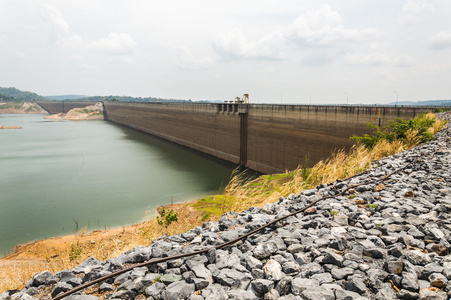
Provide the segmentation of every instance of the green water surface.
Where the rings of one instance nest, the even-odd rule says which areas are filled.
[[[219,160],[212,159],[198,153],[137,131],[106,121],[68,121],[43,119],[44,115],[0,114],[0,126],[20,126],[24,129],[0,129],[0,256],[10,253],[15,245],[43,238],[73,233],[85,227],[89,230],[111,228],[140,222],[159,205],[186,201],[195,199],[220,192],[227,183],[235,166]]]

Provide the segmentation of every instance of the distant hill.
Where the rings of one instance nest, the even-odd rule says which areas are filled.
[[[390,105],[405,105],[424,106],[451,106],[451,99],[449,100],[435,100],[415,101],[399,101],[398,103],[394,102],[387,103]]]
[[[152,97],[142,97],[120,96],[115,96],[112,95],[108,96],[95,96],[78,99],[76,100],[79,101],[110,101],[131,102],[163,102],[167,101],[176,102],[191,102],[191,100],[173,99],[167,99]]]
[[[75,95],[66,95],[42,96],[38,95],[38,94],[26,91],[22,91],[13,87],[8,88],[0,87],[0,100],[7,101],[19,100],[23,101],[44,100],[63,101],[61,100],[70,101],[110,101],[133,102],[162,102],[166,101],[177,102],[191,102],[191,100],[175,99],[167,99],[152,97],[142,97],[120,96],[115,96],[111,95],[107,96],[97,96]]]
[[[2,93],[0,93],[0,101],[12,101],[15,99]]]
[[[90,96],[84,95],[55,95],[53,96],[44,96],[46,99],[51,100],[59,100],[57,101],[66,100],[76,100],[89,97]]]
[[[13,87],[6,88],[0,87],[0,93],[6,96],[13,98],[12,100],[30,101],[37,100],[44,100],[45,98],[35,93],[34,93],[27,91],[22,91]]]

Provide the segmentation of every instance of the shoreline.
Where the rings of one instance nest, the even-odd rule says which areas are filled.
[[[108,238],[117,235],[121,232],[126,232],[148,226],[151,222],[156,220],[156,218],[152,218],[152,219],[135,224],[116,227],[108,229],[100,229],[84,232],[82,228],[78,233],[51,237],[19,244],[14,247],[13,252],[2,257],[0,257],[0,267],[2,266],[1,261],[19,258],[32,258],[36,259],[43,258],[39,255],[35,255],[34,258],[31,254],[34,249],[39,247],[53,247],[57,244],[80,241],[80,239],[84,241],[87,240],[93,241]],[[198,200],[196,200],[172,204],[163,205],[156,208],[156,211],[160,212],[163,207],[169,210],[180,210],[183,206],[191,204]]]
[[[179,222],[168,227],[159,225],[156,218],[136,224],[104,230],[95,230],[87,233],[82,231],[76,234],[54,237],[17,245],[14,252],[0,258],[0,294],[6,291],[6,287],[23,289],[25,285],[35,274],[47,270],[55,272],[65,269],[72,269],[88,258],[93,257],[104,260],[115,257],[138,246],[149,246],[153,240],[165,234],[172,235],[185,231],[184,226],[200,226],[206,221],[202,221],[202,213],[191,205],[194,201],[164,205],[156,208],[158,212],[164,207],[168,210],[172,209],[179,215]]]

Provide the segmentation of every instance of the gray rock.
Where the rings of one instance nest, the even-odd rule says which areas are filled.
[[[22,292],[18,292],[10,296],[6,296],[10,298],[6,298],[5,296],[5,299],[18,300],[37,300],[38,298],[32,296],[27,294],[27,293]]]
[[[281,268],[282,266],[282,271],[286,274],[292,276],[297,275],[301,270],[301,268],[297,262],[293,261],[287,261],[283,263],[282,262]]]
[[[57,282],[58,280],[58,279],[54,277],[52,273],[48,271],[44,271],[37,274],[33,277],[33,284],[34,286],[47,285],[53,284]]]
[[[239,272],[235,270],[231,269],[223,269],[216,275],[213,274],[213,278],[219,283],[228,287],[230,287],[236,289],[238,288],[246,290],[248,287],[252,278],[249,274]]]
[[[304,291],[317,287],[319,287],[318,281],[312,279],[300,278],[295,278],[291,283],[291,290],[294,295],[301,296]]]
[[[276,281],[281,279],[283,275],[281,266],[276,260],[270,259],[269,259],[265,265],[264,264],[263,270],[265,274],[266,279],[268,279]]]
[[[165,300],[171,300],[188,299],[189,297],[195,290],[194,284],[189,284],[183,281],[177,281],[179,282],[174,282],[167,286],[166,291],[165,289],[162,293],[162,298]]]
[[[358,277],[354,277],[356,276],[348,278],[348,279],[346,287],[349,290],[357,293],[361,295],[365,293],[368,290],[363,279]]]
[[[323,272],[323,269],[320,264],[316,263],[309,263],[302,266],[301,267],[302,275],[305,277],[310,277],[314,275],[314,274],[318,274]]]
[[[306,300],[335,300],[335,296],[334,291],[320,287],[316,288],[313,288],[305,290],[302,293],[302,298]]]
[[[131,279],[131,275],[130,277],[131,271],[128,271],[128,272],[121,274],[116,277],[114,281],[114,284],[118,285],[122,284]]]
[[[419,278],[424,280],[428,280],[429,276],[434,273],[441,273],[444,271],[444,267],[443,267],[436,263],[432,263],[425,265],[419,277]],[[444,265],[446,265],[445,263]]]
[[[440,291],[435,291],[429,290],[425,289],[427,290],[421,290],[419,294],[420,294],[419,298],[417,299],[422,300],[447,300],[448,298],[446,292]]]
[[[105,292],[114,291],[116,288],[112,285],[104,282],[104,283],[101,284],[99,288],[99,292]]]
[[[243,260],[247,269],[248,270],[250,271],[255,268],[260,269],[263,267],[263,263],[261,261],[250,255],[245,255],[243,258]]]
[[[212,282],[208,280],[203,278],[195,278],[194,277],[193,282],[195,286],[195,290],[200,290],[205,288]]]
[[[272,288],[269,292],[264,295],[263,299],[266,300],[278,300],[280,297],[280,295],[277,290],[273,289]]]
[[[354,269],[347,267],[343,268],[335,268],[331,270],[331,274],[334,279],[339,280],[345,279],[349,276],[354,274]]]
[[[387,251],[384,249],[375,247],[371,247],[363,250],[363,254],[373,258],[385,258],[387,255]]]
[[[384,263],[384,269],[389,273],[399,275],[402,273],[404,264],[403,263],[402,261],[387,261],[385,262]]]
[[[419,295],[418,293],[410,291],[405,289],[401,289],[398,294],[398,297],[399,299],[414,300],[418,299]]]
[[[345,290],[335,289],[337,290],[334,290],[336,300],[351,300],[356,299],[360,297],[360,294],[351,291]]]
[[[160,277],[160,281],[166,285],[169,285],[173,283],[178,282],[182,280],[182,276],[181,275],[173,274],[165,274]]]
[[[74,287],[76,287],[82,284],[83,282],[83,280],[82,279],[78,277],[73,277],[75,278],[72,278],[66,281],[66,282]]]
[[[229,298],[228,297],[224,289],[221,285],[216,284],[212,284],[202,291],[202,295],[205,299],[206,300],[226,300]]]
[[[260,244],[255,247],[253,251],[254,255],[257,259],[263,259],[268,257],[274,253],[278,251],[278,249],[277,244],[273,241],[268,241],[270,242]]]
[[[448,281],[446,277],[440,273],[432,273],[428,278],[431,285],[435,287],[442,288],[446,287],[448,283]]]
[[[72,273],[76,274],[83,273],[88,273],[92,270],[96,268],[102,268],[101,262],[94,258],[94,257],[90,257],[84,261],[78,266],[72,269]]]
[[[258,300],[259,298],[254,294],[250,291],[239,289],[235,289],[227,292],[228,299],[239,300]]]
[[[99,297],[92,295],[72,295],[70,296],[69,296],[68,300],[98,300],[99,298]]]
[[[177,268],[183,265],[184,264],[184,260],[179,258],[180,259],[176,259],[168,261],[167,264],[168,268]]]
[[[298,296],[299,297],[297,297],[293,295],[285,295],[287,296],[283,296],[278,299],[281,300],[297,300],[301,299],[301,300],[303,299]]]
[[[337,266],[341,266],[343,262],[343,256],[331,251],[328,251],[324,256],[324,257],[322,261],[323,264],[333,264]]]
[[[154,284],[149,286],[145,289],[145,293],[146,295],[154,298],[155,299],[159,299],[161,296],[161,292],[164,290],[165,286],[163,283],[157,282]]]
[[[193,266],[191,270],[193,271],[196,276],[196,277],[205,279],[210,282],[212,282],[213,281],[211,272],[203,265],[199,264],[200,265]]]
[[[252,289],[253,288],[259,295],[263,295],[269,292],[274,286],[274,282],[271,280],[262,279],[258,279],[251,282]]]
[[[278,281],[275,288],[280,295],[287,295],[289,292],[290,294],[292,283],[292,277],[285,276],[280,280]]]
[[[419,250],[410,250],[412,251],[407,251],[405,254],[407,260],[411,263],[415,265],[419,265],[423,266],[429,263],[431,263],[431,259],[424,253]]]
[[[320,274],[316,274],[312,276],[311,275],[311,279],[317,280],[320,285],[325,284],[332,283],[333,281],[333,279],[330,273],[318,273]]]
[[[128,289],[123,289],[111,294],[111,299],[117,298],[122,299],[134,299],[136,295],[137,294],[133,291]]]
[[[402,288],[413,292],[418,292],[419,288],[419,286],[418,279],[416,275],[412,273],[403,272],[402,277]]]

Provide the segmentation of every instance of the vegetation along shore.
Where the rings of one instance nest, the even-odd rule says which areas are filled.
[[[446,121],[437,120],[434,114],[427,114],[408,121],[398,120],[393,122],[386,128],[376,128],[373,136],[353,137],[360,142],[348,152],[341,150],[334,153],[327,159],[318,163],[313,168],[307,168],[308,155],[305,160],[305,164],[295,170],[281,174],[265,175],[253,180],[245,180],[238,174],[234,175],[223,194],[210,196],[190,203],[176,204],[158,208],[159,218],[132,226],[88,233],[81,231],[75,235],[54,238],[18,246],[16,252],[0,260],[0,293],[10,289],[22,288],[32,276],[38,272],[46,270],[54,272],[75,267],[87,258],[92,256],[99,260],[104,260],[115,257],[139,245],[148,246],[154,240],[165,234],[169,236],[185,232],[208,221],[217,221],[223,213],[231,211],[240,212],[251,207],[261,207],[269,203],[276,203],[281,196],[285,197],[298,193],[302,190],[310,190],[321,184],[350,177],[365,171],[375,165],[379,159],[414,147],[420,143],[432,139],[433,135],[445,126]]]

